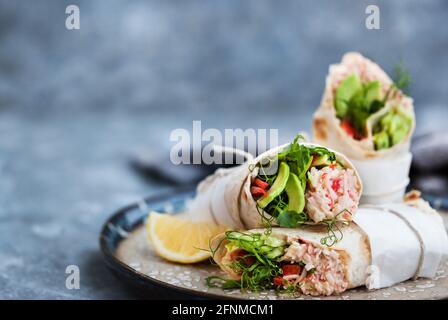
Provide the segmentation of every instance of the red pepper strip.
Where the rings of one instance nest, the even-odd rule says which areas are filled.
[[[341,128],[350,136],[354,139],[357,134],[357,133],[355,129],[350,123],[348,120],[342,120],[341,124]]]
[[[266,193],[266,191],[259,187],[254,186],[253,185],[250,189],[252,196],[255,198],[261,197],[265,195]]]
[[[290,264],[288,265],[284,265],[282,266],[283,274],[284,276],[291,275],[296,275],[300,273],[301,269],[302,268],[298,265]]]
[[[269,184],[267,182],[263,181],[260,179],[256,178],[254,181],[254,185],[258,186],[259,187],[264,190],[267,190],[265,189],[269,188]]]
[[[283,278],[280,276],[278,276],[274,278],[273,281],[274,285],[279,286],[283,284]]]

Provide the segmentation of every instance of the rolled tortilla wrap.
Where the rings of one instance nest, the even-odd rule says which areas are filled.
[[[343,155],[333,150],[326,148],[330,151],[335,153],[337,162],[341,164],[353,177],[355,181],[354,184],[353,197],[350,205],[344,206],[344,201],[341,201],[338,209],[332,210],[327,206],[326,197],[323,193],[327,192],[326,188],[316,188],[316,191],[311,192],[310,183],[308,180],[307,191],[305,197],[306,205],[304,210],[310,217],[310,223],[319,223],[327,219],[331,219],[344,210],[348,210],[342,215],[338,215],[336,219],[350,221],[357,208],[360,196],[362,192],[362,182],[356,170],[351,162]],[[258,164],[262,163],[267,158],[274,158],[289,145],[284,145],[270,150],[254,159],[251,165],[254,169],[247,178],[243,186],[240,204],[241,212],[241,218],[245,226],[249,228],[258,228],[263,226],[260,222],[260,214],[263,214],[264,218],[270,221],[272,225],[277,226],[279,225],[271,215],[266,210],[262,210],[257,206],[257,202],[251,194],[251,188],[252,182],[257,176],[259,172]],[[319,180],[324,176],[329,177],[328,172],[317,171],[313,171]],[[303,143],[303,145],[313,147],[321,147],[315,144]],[[343,195],[347,196],[348,190],[344,190]],[[319,199],[311,203],[310,199]],[[330,180],[322,183],[331,184]],[[327,171],[324,167],[323,171]]]
[[[363,285],[367,276],[366,270],[370,264],[370,251],[368,238],[359,227],[354,224],[348,226],[340,226],[344,236],[336,245],[329,247],[321,244],[321,239],[327,236],[327,229],[322,226],[308,226],[297,229],[273,228],[270,236],[282,240],[286,243],[283,255],[279,258],[277,263],[281,269],[286,265],[301,265],[296,275],[280,274],[274,277],[284,278],[283,282],[278,287],[286,288],[296,281],[294,290],[300,293],[312,295],[330,295],[343,292],[347,289]],[[241,274],[231,265],[238,257],[238,247],[229,252],[229,242],[226,238],[226,234],[222,234],[212,239],[212,248],[218,248],[213,256],[215,261],[232,279],[241,280]],[[252,229],[248,233],[264,233],[266,229]],[[272,287],[276,286],[272,281]]]
[[[354,220],[368,235],[370,240],[372,264],[369,270],[370,275],[366,281],[366,286],[370,289],[376,289],[390,286],[409,279],[418,277],[433,278],[444,256],[448,255],[448,237],[441,216],[429,206],[429,204],[421,199],[413,199],[406,204],[398,203],[385,205],[360,207]]]
[[[268,159],[275,159],[278,154],[292,145],[288,144],[270,150],[239,166],[228,169],[220,169],[199,184],[195,198],[189,203],[186,216],[195,220],[212,221],[216,223],[223,224],[235,229],[248,229],[264,227],[267,221],[272,225],[278,225],[276,219],[267,212],[268,208],[262,209],[251,191],[253,184],[259,173],[261,164]],[[310,182],[306,183],[305,204],[303,211],[309,218],[309,223],[319,223],[326,219],[335,218],[341,220],[351,220],[351,213],[356,211],[362,189],[362,183],[354,167],[344,155],[334,152],[335,158],[339,168],[333,165],[331,170],[328,165],[316,166],[312,165],[308,172],[315,182],[316,187]],[[302,146],[309,148],[321,147],[314,144],[298,143]],[[325,192],[329,193],[330,200],[326,198]],[[331,187],[338,187],[337,193]],[[324,149],[329,152],[333,150]]]
[[[340,293],[348,289],[366,285],[368,289],[376,289],[390,286],[412,278],[423,277],[431,278],[435,276],[438,267],[448,253],[448,239],[441,217],[421,199],[414,199],[405,204],[393,204],[381,206],[360,207],[353,223],[339,228],[344,237],[333,246],[322,246],[322,239],[328,236],[327,230],[319,226],[309,226],[298,229],[273,228],[270,237],[281,239],[282,253],[270,260],[284,272],[273,272],[270,282],[264,282],[264,286],[257,289],[284,288],[291,288],[300,293],[314,295],[328,295]],[[244,289],[249,281],[243,281],[244,270],[235,266],[234,261],[243,262],[253,266],[255,261],[248,258],[254,254],[244,246],[226,234],[219,235],[212,240],[212,248],[216,248],[213,258],[220,267]],[[247,231],[247,234],[265,234],[265,228]],[[278,248],[278,246],[268,250],[264,257]],[[252,273],[246,273],[245,277],[251,277]],[[310,276],[307,272],[314,269]],[[291,264],[297,266],[292,269]],[[310,253],[308,257],[304,252]],[[291,269],[295,274],[291,275]]]
[[[389,76],[375,63],[356,52],[351,52],[344,55],[340,64],[331,65],[329,69],[329,73],[326,80],[326,85],[320,106],[314,114],[313,123],[313,129],[314,141],[322,145],[330,147],[346,155],[351,159],[363,160],[375,158],[391,157],[399,153],[409,151],[409,142],[415,127],[415,116],[413,108],[413,100],[398,90],[395,90],[393,95],[389,92],[393,83]],[[378,80],[380,84],[380,95],[388,97],[384,106],[380,109],[368,117],[365,128],[365,136],[361,138],[356,138],[345,129],[343,129],[341,118],[338,118],[335,106],[335,100],[336,90],[343,81],[352,75],[357,75],[362,82],[366,83],[374,80]],[[382,149],[376,150],[374,140],[374,127],[387,113],[392,111],[396,111],[406,115],[412,123],[408,131],[401,140],[390,147]]]

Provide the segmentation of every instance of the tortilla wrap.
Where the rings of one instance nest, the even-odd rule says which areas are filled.
[[[196,221],[207,221],[225,225],[234,229],[249,229],[265,227],[261,214],[267,219],[271,220],[272,225],[276,225],[273,217],[259,208],[250,191],[251,183],[258,173],[258,164],[265,159],[274,157],[290,144],[287,144],[271,149],[261,154],[256,159],[250,159],[246,162],[236,167],[225,169],[219,169],[212,175],[203,180],[198,186],[196,195],[194,199],[188,203],[184,217]],[[357,182],[357,194],[362,194],[362,185],[361,180],[352,163],[343,155],[330,149],[327,149],[334,152],[336,156],[336,160],[347,169],[352,169],[355,175]],[[316,144],[304,143],[299,143],[308,146],[317,146]]]
[[[334,149],[344,154],[351,159],[363,160],[377,158],[392,157],[398,153],[409,151],[410,141],[411,137],[415,128],[415,115],[413,105],[413,99],[401,93],[399,96],[387,101],[385,106],[370,116],[367,122],[367,137],[361,140],[356,140],[341,128],[341,121],[336,115],[336,111],[334,105],[335,91],[339,84],[348,76],[356,73],[362,81],[379,80],[383,94],[387,91],[393,83],[389,76],[375,63],[356,52],[351,52],[344,55],[340,64],[335,64],[330,66],[328,75],[326,79],[326,86],[322,97],[320,106],[315,113],[313,119],[313,130],[314,142]],[[391,109],[399,104],[413,120],[412,127],[404,138],[398,143],[387,149],[375,150],[374,146],[372,128],[375,123],[385,114]]]
[[[350,226],[341,226],[344,237],[335,245],[330,249],[338,251],[346,278],[349,284],[348,288],[352,288],[364,285],[367,275],[366,270],[371,263],[370,258],[370,245],[367,236],[359,227],[352,223]],[[327,235],[327,230],[324,226],[317,225],[313,226],[305,226],[301,228],[294,229],[280,228],[273,228],[271,235],[279,239],[285,240],[289,237],[296,237],[319,248],[327,248],[320,243],[320,239]],[[221,234],[212,239],[211,248],[217,248],[213,258],[220,268],[226,272],[231,278],[238,279],[238,275],[222,261],[227,252],[226,245],[225,234]],[[251,229],[248,233],[263,233],[266,229]]]
[[[409,200],[404,203],[360,207],[354,220],[368,235],[370,243],[372,264],[369,269],[370,274],[366,281],[366,286],[370,289],[375,289],[388,287],[406,280],[419,277],[430,278],[435,277],[438,267],[448,253],[448,239],[442,217],[423,200],[419,198]]]
[[[430,207],[428,203],[417,197],[405,199],[407,203],[376,206],[361,207],[351,225],[341,226],[343,238],[334,245],[326,248],[339,252],[340,262],[343,266],[348,284],[348,289],[366,285],[368,289],[376,289],[390,286],[414,278],[422,277],[431,278],[435,277],[440,264],[448,253],[448,238],[442,219],[438,213]],[[323,248],[320,239],[327,235],[327,230],[321,226],[306,226],[298,229],[272,228],[272,235],[283,240],[293,236],[318,248]],[[217,248],[213,257],[218,265],[233,279],[238,279],[238,274],[229,267],[226,257],[227,251],[225,233],[215,237],[212,241],[212,248]],[[250,233],[264,233],[266,229],[257,229],[248,231]]]

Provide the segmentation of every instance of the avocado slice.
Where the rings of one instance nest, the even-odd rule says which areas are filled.
[[[282,193],[286,186],[290,173],[290,169],[288,165],[284,162],[280,162],[279,167],[278,174],[273,184],[264,196],[259,199],[257,203],[260,208],[265,208],[272,201],[278,196]]]
[[[299,213],[303,212],[305,206],[305,202],[304,191],[301,183],[298,177],[294,173],[290,173],[285,189],[288,196],[288,209]]]
[[[412,118],[405,114],[401,112],[390,111],[383,117],[382,117],[379,123],[378,129],[388,134],[389,138],[389,142],[387,146],[383,146],[382,148],[388,148],[398,143],[403,140],[408,133],[411,128],[412,124]],[[375,145],[378,149],[376,140],[375,141]],[[377,139],[385,139],[381,137]],[[376,134],[373,138],[375,139]]]
[[[337,99],[336,98],[335,103],[336,114],[338,118],[343,119],[346,115],[348,111],[348,106],[347,102],[341,99]]]
[[[383,95],[381,90],[381,86],[380,81],[376,80],[370,82],[365,85],[365,100],[368,106],[369,106],[375,101],[380,101],[383,99]]]
[[[393,114],[389,111],[387,114],[380,119],[380,127],[384,129],[388,128],[392,120],[393,116]]]
[[[390,147],[389,139],[389,135],[384,131],[383,131],[374,135],[373,140],[374,138],[375,149],[377,150],[386,149]]]
[[[313,156],[311,156],[308,161],[309,162],[305,164],[304,169],[301,174],[299,178],[299,179],[302,183],[301,186],[304,191],[306,187],[306,175],[310,168],[311,168],[312,164],[313,161],[315,157]]]
[[[401,125],[401,121],[402,122],[399,116],[395,114],[393,114],[389,123],[388,126],[387,130],[390,136],[391,134],[391,137],[394,133],[394,132],[398,130]]]
[[[396,130],[391,136],[392,141],[392,145],[394,145],[398,143],[403,140],[406,136],[409,130],[409,129],[404,126]]]
[[[395,129],[393,132],[389,132],[392,141],[392,145],[394,145],[398,143],[404,139],[408,133],[410,129],[410,125],[408,123],[405,118],[398,114],[396,116],[396,124]]]
[[[335,99],[335,105],[336,113],[339,118],[344,118],[346,115],[348,110],[348,106],[347,102],[350,101],[353,96],[362,89],[362,84],[360,79],[357,74],[352,74],[354,75],[349,76],[340,84],[336,90]]]
[[[306,164],[304,168],[305,170],[303,171],[303,175],[305,175],[308,171],[310,168],[313,162],[315,157],[313,156],[311,156]]]

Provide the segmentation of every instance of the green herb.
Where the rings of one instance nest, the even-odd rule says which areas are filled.
[[[403,63],[400,63],[395,66],[394,71],[394,77],[395,87],[400,90],[406,93],[408,93],[409,88],[411,83],[411,76],[409,72],[405,67]]]
[[[258,175],[259,178],[267,183],[268,183],[271,187],[274,182],[277,175],[268,175],[266,172],[266,171],[265,167],[260,167]]]
[[[261,218],[262,224],[263,224],[265,229],[266,229],[265,234],[271,233],[272,227],[272,220],[273,222],[276,218],[276,216],[267,214],[265,210],[261,209],[257,204],[256,207],[257,211]],[[276,200],[275,198],[273,202],[277,201]]]
[[[336,161],[336,154],[333,152],[328,150],[327,148],[318,146],[312,147],[310,146],[306,148],[308,148],[312,156],[327,156],[329,161],[332,162]]]
[[[274,267],[270,265],[264,265],[258,262],[254,263],[252,266],[248,267],[244,265],[237,261],[233,263],[232,268],[236,271],[241,272],[240,288],[248,289],[254,292],[266,289],[269,289],[273,287],[272,281],[273,277],[274,277],[281,273],[280,267]],[[228,282],[226,286],[229,286]]]
[[[284,240],[268,235],[261,233],[247,233],[236,231],[227,231],[224,240],[228,241],[228,250],[244,250],[246,253],[227,266],[240,276],[239,280],[225,278],[218,276],[211,276],[205,279],[208,287],[218,287],[225,290],[234,289],[248,289],[253,292],[268,289],[274,289],[289,292],[296,292],[298,284],[290,284],[284,289],[274,286],[273,279],[278,276],[282,276],[283,272],[281,265],[281,258],[284,254],[287,245]],[[330,246],[342,239],[343,234],[336,223],[337,215],[334,219],[325,221],[328,223],[329,234],[328,239],[334,241],[330,244],[323,238],[321,241],[322,244]],[[314,274],[317,270],[314,268],[307,271],[307,274]],[[341,233],[340,238],[336,235],[335,228]],[[297,264],[303,267],[306,266],[302,261]],[[249,263],[249,259],[252,259]]]
[[[220,287],[224,289],[242,288],[246,288],[252,291],[257,291],[273,287],[272,278],[282,273],[278,260],[284,253],[286,243],[282,240],[260,233],[246,233],[235,231],[226,231],[225,239],[234,246],[247,252],[244,256],[240,257],[229,266],[232,270],[241,275],[240,281],[213,276],[206,279],[208,287]],[[256,260],[251,264],[247,264],[248,258],[252,258]]]
[[[225,237],[230,243],[235,245],[236,247],[241,248],[256,257],[258,261],[264,264],[272,264],[271,259],[266,256],[266,254],[271,252],[273,249],[281,247],[284,249],[285,243],[282,241],[281,243],[268,240],[270,237],[265,234],[259,233],[245,233],[237,231],[227,231]],[[273,242],[277,245],[272,245]]]
[[[278,154],[277,159],[278,163],[285,162],[289,167],[291,173],[295,174],[298,178],[302,187],[302,192],[305,192],[307,181],[307,173],[311,167],[314,159],[321,158],[325,158],[326,160],[324,165],[332,163],[336,161],[336,154],[323,147],[317,146],[308,146],[299,143],[299,140],[303,140],[303,136],[297,135],[292,143],[287,146],[283,151]],[[285,191],[271,201],[268,206],[263,209],[257,207],[265,227],[271,228],[272,219],[268,219],[265,215],[264,212],[277,219],[277,223],[281,226],[286,227],[296,227],[310,220],[308,216],[305,212],[295,212],[288,208],[288,197]],[[263,166],[260,166],[258,177],[272,186],[278,175],[267,175]]]
[[[343,239],[343,233],[338,224],[339,223],[343,225],[349,225],[349,221],[339,220],[337,219],[339,215],[347,211],[350,215],[351,214],[348,210],[344,209],[335,216],[334,218],[321,221],[327,226],[327,236],[321,238],[320,243],[329,247],[333,246],[335,244]]]
[[[231,279],[227,279],[222,277],[216,276],[210,276],[205,279],[206,281],[206,285],[211,288],[218,287],[225,290],[241,288],[241,284],[240,281]]]
[[[285,161],[289,165],[291,172],[297,175],[304,185],[306,182],[306,173],[309,169],[312,160],[311,155],[312,157],[311,150],[313,149],[297,142],[302,138],[299,134],[290,145],[284,150],[278,154],[278,162]]]
[[[288,285],[285,290],[283,290],[284,292],[289,293],[294,293],[296,290],[296,285],[292,284],[288,284]]]
[[[384,104],[380,81],[374,80],[363,84],[357,74],[353,74],[345,79],[336,90],[335,97],[335,106],[337,115],[340,119],[349,121],[356,131],[358,137],[362,137],[366,136],[366,122],[369,117],[383,107],[384,107]]]
[[[373,129],[373,137],[375,150],[387,149],[398,143],[404,139],[411,129],[414,119],[398,105],[389,110],[375,125]],[[404,68],[402,64],[397,64],[394,70],[395,83],[391,85],[387,92],[383,102],[385,105],[387,99],[395,97],[400,91],[407,91],[411,82],[411,78],[409,72]]]
[[[278,155],[278,161],[285,161],[289,166],[292,172],[297,175],[301,179],[306,179],[306,174],[310,168],[314,156],[328,156],[328,159],[332,162],[336,160],[336,156],[334,152],[332,152],[327,149],[323,147],[317,146],[307,146],[303,144],[298,143],[299,139],[301,139],[301,135],[298,135],[291,144],[280,153]]]
[[[342,120],[348,122],[355,132],[354,139],[361,139],[367,136],[366,128],[366,124],[371,115],[383,108],[389,100],[397,96],[401,91],[406,92],[411,82],[411,78],[409,73],[402,64],[397,64],[394,69],[394,81],[383,96],[381,85],[378,80],[362,83],[358,75],[354,74],[347,77],[339,86],[336,90],[334,103],[337,117]],[[376,138],[375,145],[377,150],[390,147],[395,143],[387,143],[382,135]]]
[[[373,137],[376,150],[385,149],[394,145],[395,145],[404,139],[412,128],[413,119],[411,115],[407,114],[405,110],[401,110],[400,107],[395,107],[387,112],[375,125],[373,129]]]
[[[287,210],[288,206],[288,202],[287,195],[286,193],[282,193],[271,202],[265,209],[270,215],[274,217],[278,217],[279,214],[284,211]]]
[[[309,221],[309,218],[307,214],[303,213],[299,213],[295,211],[283,211],[278,215],[277,220],[279,226],[283,227],[294,228],[305,223],[305,222]]]

